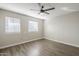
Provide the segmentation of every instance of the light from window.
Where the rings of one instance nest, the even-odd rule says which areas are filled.
[[[31,32],[37,32],[38,30],[38,22],[34,21],[29,21],[28,27],[28,31]]]
[[[20,32],[20,19],[15,18],[11,17],[5,17],[5,32],[9,33],[16,32]]]

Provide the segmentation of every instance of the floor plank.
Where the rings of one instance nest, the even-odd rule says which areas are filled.
[[[67,45],[56,42],[44,39],[40,39],[42,40],[38,40],[30,42],[23,44],[22,44],[15,46],[3,49],[0,49],[0,55],[3,56],[79,56],[79,48]]]

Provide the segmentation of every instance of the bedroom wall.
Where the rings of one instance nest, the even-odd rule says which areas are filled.
[[[5,10],[0,9],[0,48],[3,48],[15,45],[22,43],[24,43],[30,41],[39,39],[43,38],[43,20],[41,19],[34,18],[29,16],[20,14],[13,12]],[[5,17],[7,16],[14,17],[20,19],[20,21],[21,27],[20,25],[21,29],[21,32],[19,33],[11,33],[9,34],[5,32]],[[37,32],[28,32],[28,21],[30,20],[36,21],[40,24],[38,25],[39,31]]]
[[[75,12],[71,13],[59,16],[53,17],[45,21],[45,26],[44,24],[45,28],[45,38],[49,39],[50,40],[55,41],[66,44],[74,46],[79,47],[79,12]]]

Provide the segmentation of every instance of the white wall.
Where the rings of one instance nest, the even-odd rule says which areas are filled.
[[[0,10],[0,48],[4,48],[10,46],[22,43],[34,40],[43,38],[43,21],[44,20],[35,18],[28,16],[27,16],[20,14],[8,11],[4,10]],[[5,16],[11,16],[12,17],[19,18],[21,22],[21,32],[19,33],[11,33],[9,34],[5,33]],[[38,26],[39,30],[38,32],[30,32],[29,34],[28,29],[28,21],[31,20],[36,21],[40,24],[38,25],[39,27]]]
[[[74,12],[72,13],[63,15],[54,17],[54,18],[49,19],[45,21],[45,38],[47,38],[47,39],[59,42],[66,44],[72,45],[78,47],[79,47],[79,12]]]
[[[45,35],[45,39],[46,38],[53,41],[61,42],[62,43],[71,45],[79,47],[79,12],[76,12],[64,15],[58,16],[55,17],[47,20],[45,20],[45,25],[44,22],[42,19],[39,19],[28,16],[23,15],[16,13],[4,10],[0,10],[0,48],[2,48],[18,44],[25,42],[28,42],[29,41],[43,38],[43,35]],[[18,33],[13,34],[9,34],[5,33],[5,19],[4,18],[5,16],[9,16],[19,18],[21,22],[21,31],[18,35]],[[31,20],[39,22],[39,32],[33,33],[34,32],[30,33],[28,31],[28,21]],[[43,27],[43,23],[44,25],[46,27]]]

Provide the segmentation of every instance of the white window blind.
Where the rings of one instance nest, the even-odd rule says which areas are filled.
[[[28,26],[28,31],[31,32],[37,32],[38,30],[38,22],[34,21],[29,21]]]
[[[11,17],[5,17],[5,32],[9,33],[16,32],[20,32],[20,19]]]

